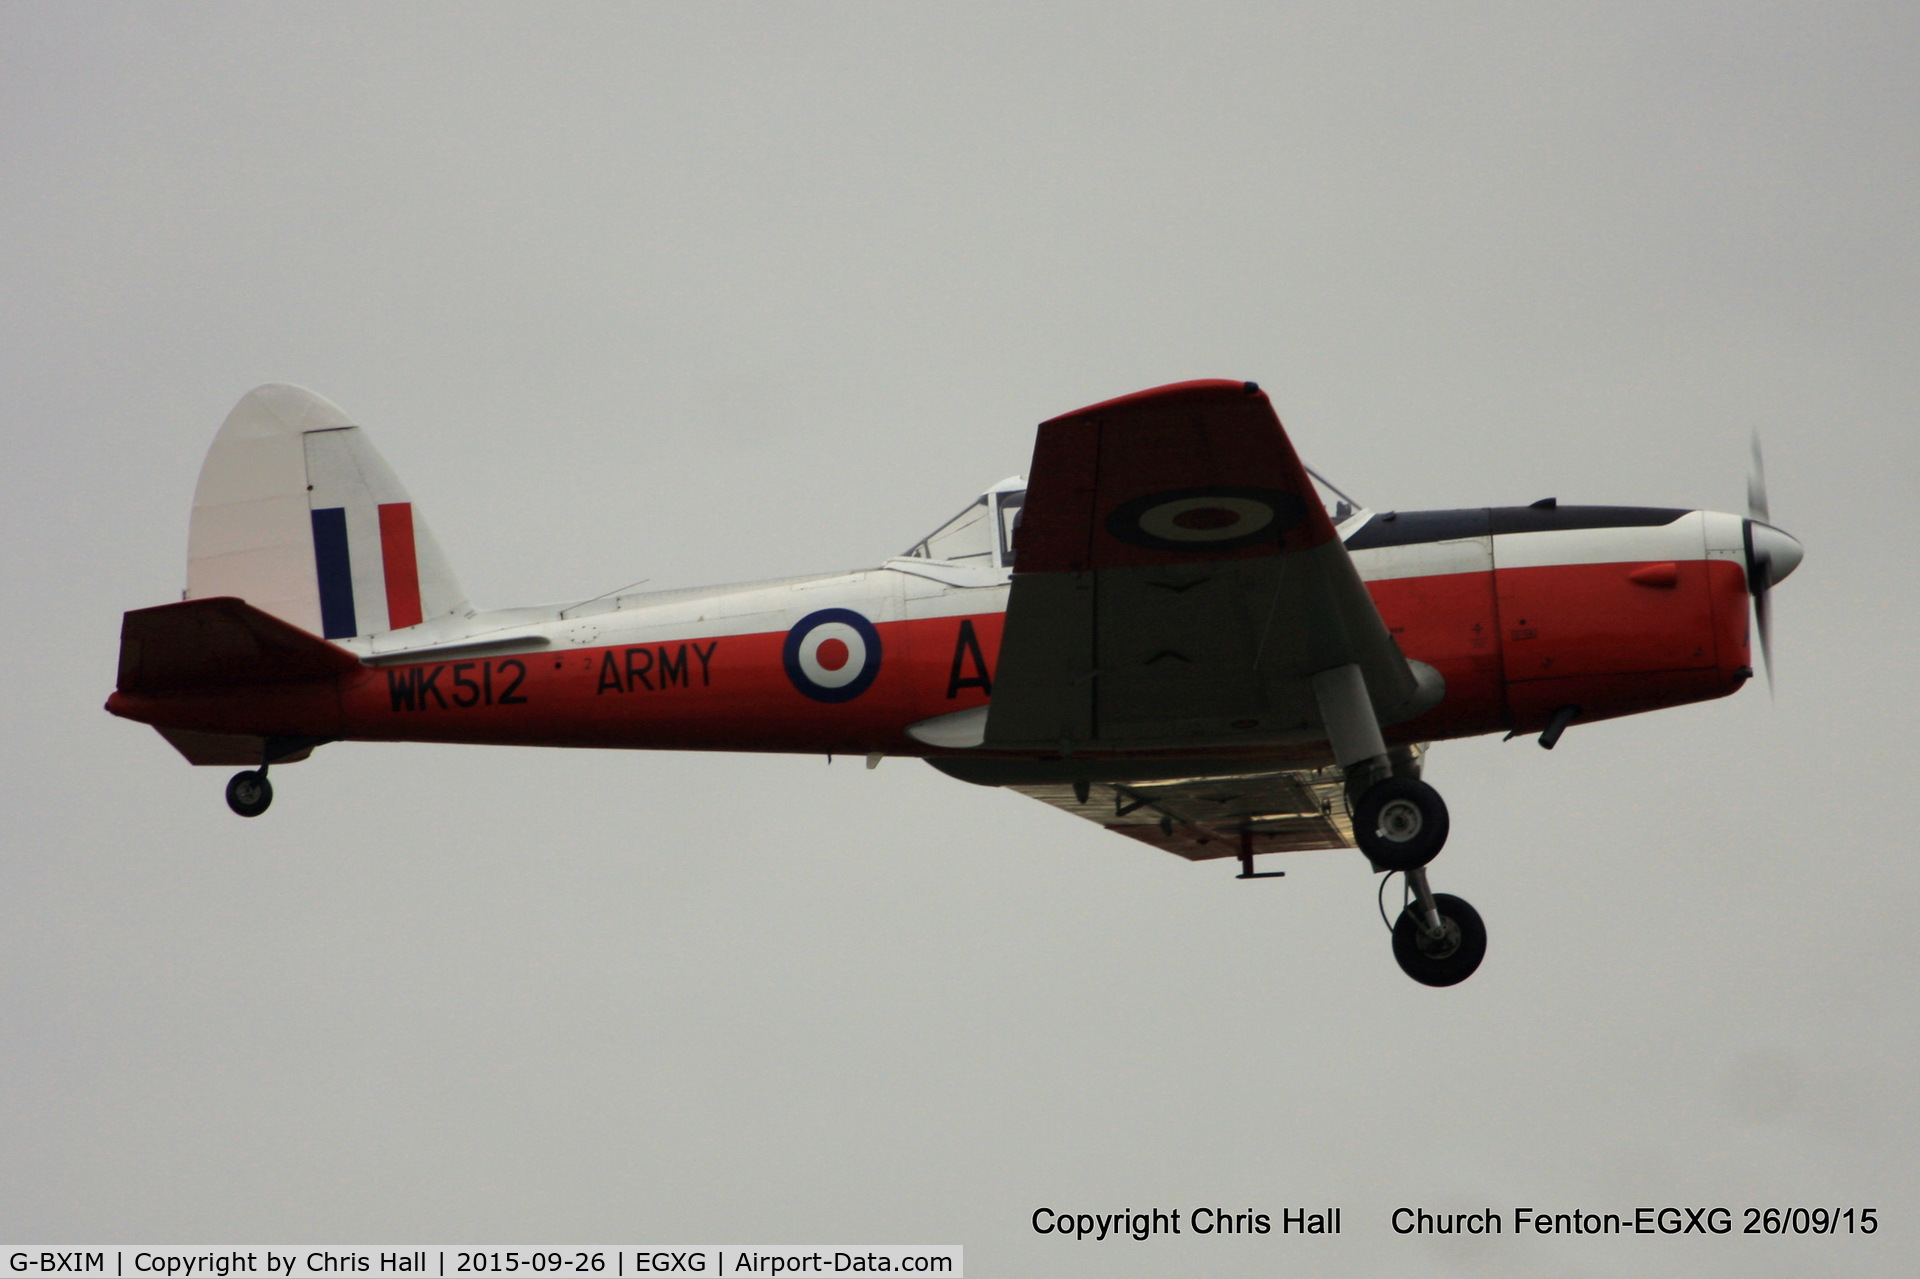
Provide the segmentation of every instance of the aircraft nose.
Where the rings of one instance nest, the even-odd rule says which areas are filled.
[[[1804,552],[1800,543],[1784,531],[1756,520],[1749,521],[1753,565],[1766,565],[1767,586],[1774,586],[1786,579],[1801,563]]]

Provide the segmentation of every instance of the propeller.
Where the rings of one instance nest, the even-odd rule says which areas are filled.
[[[1747,576],[1770,694],[1774,691],[1771,651],[1770,589],[1791,574],[1801,561],[1803,550],[1795,539],[1771,524],[1761,444],[1756,430],[1751,441],[1751,459],[1747,486],[1748,516],[1743,526],[1747,564]]]
[[[1770,512],[1766,490],[1763,455],[1757,431],[1751,437],[1751,455],[1747,489],[1748,500],[1747,553],[1749,563],[1748,582],[1753,599],[1755,618],[1771,697],[1774,693],[1771,651],[1771,619],[1770,596],[1772,570],[1771,555],[1754,545],[1752,526],[1754,521],[1770,525]]]

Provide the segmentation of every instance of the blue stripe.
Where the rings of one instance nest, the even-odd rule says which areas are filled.
[[[311,514],[324,639],[356,636],[357,629],[348,545],[345,508],[312,509]]]

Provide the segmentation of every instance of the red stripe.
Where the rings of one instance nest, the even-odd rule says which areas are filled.
[[[389,626],[394,629],[420,624],[423,618],[411,503],[382,504],[378,507]]]

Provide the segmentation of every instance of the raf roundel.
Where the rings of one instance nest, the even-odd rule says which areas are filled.
[[[805,696],[824,703],[842,703],[856,698],[872,684],[879,671],[882,658],[881,638],[866,617],[849,609],[833,608],[813,612],[796,623],[787,634],[783,649],[783,665],[792,684]]]
[[[1304,520],[1306,505],[1297,495],[1276,489],[1248,486],[1214,485],[1152,493],[1132,500],[1114,509],[1105,520],[1106,531],[1121,541],[1154,550],[1214,552],[1235,550],[1275,540]]]

